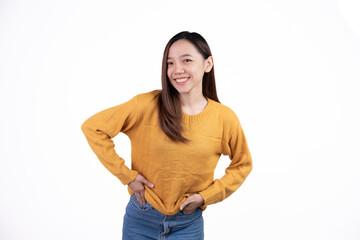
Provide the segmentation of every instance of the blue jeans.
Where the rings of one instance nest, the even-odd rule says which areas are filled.
[[[185,214],[181,211],[180,211],[174,215],[165,215],[154,208],[147,202],[144,206],[137,201],[135,194],[130,197],[130,200],[126,208],[126,212],[124,217],[123,230],[123,240],[191,240],[204,240],[204,227],[202,214],[202,210],[198,207],[192,214]]]

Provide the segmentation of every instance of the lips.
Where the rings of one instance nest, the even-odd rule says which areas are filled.
[[[182,83],[186,82],[189,78],[190,77],[186,77],[182,78],[177,78],[174,80],[178,83]]]

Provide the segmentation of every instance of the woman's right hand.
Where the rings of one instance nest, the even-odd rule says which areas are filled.
[[[132,191],[135,193],[137,201],[143,205],[145,205],[146,202],[144,192],[145,189],[144,184],[151,188],[155,187],[154,186],[154,184],[149,181],[142,176],[143,175],[138,174],[134,180],[127,185],[132,189]]]

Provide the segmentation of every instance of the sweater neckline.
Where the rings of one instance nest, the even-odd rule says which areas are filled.
[[[182,118],[183,122],[188,123],[192,122],[196,122],[200,121],[204,119],[212,112],[215,107],[216,103],[215,101],[209,98],[206,98],[208,102],[206,106],[200,113],[192,115],[187,114],[183,112]]]

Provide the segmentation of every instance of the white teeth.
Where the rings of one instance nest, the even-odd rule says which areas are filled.
[[[187,78],[183,78],[181,79],[175,79],[176,82],[183,82],[189,79]]]

